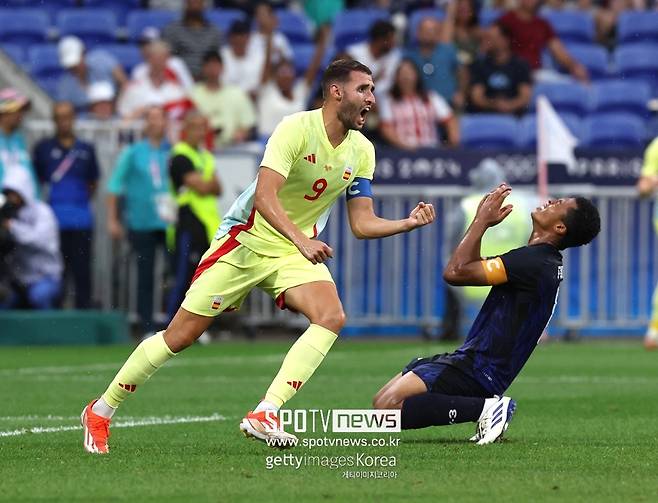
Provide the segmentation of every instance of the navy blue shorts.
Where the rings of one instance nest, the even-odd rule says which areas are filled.
[[[490,392],[486,391],[476,380],[454,366],[438,361],[445,354],[437,354],[432,357],[424,358],[415,358],[402,370],[403,375],[411,371],[421,379],[425,384],[430,392],[456,396],[479,397],[488,397],[492,396]]]

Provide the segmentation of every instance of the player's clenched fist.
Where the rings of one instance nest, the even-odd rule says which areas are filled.
[[[428,224],[433,222],[435,218],[435,210],[432,204],[428,204],[421,201],[412,211],[409,216],[408,221],[410,225],[409,230],[417,228]]]
[[[304,257],[314,264],[322,263],[329,258],[333,258],[333,249],[323,242],[318,240],[309,239],[297,247]]]

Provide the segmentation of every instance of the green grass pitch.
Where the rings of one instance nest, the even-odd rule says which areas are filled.
[[[0,352],[0,501],[57,501],[196,502],[267,501],[303,502],[318,501],[484,501],[627,502],[658,501],[658,354],[645,352],[637,342],[554,343],[539,347],[508,393],[518,401],[518,410],[503,442],[485,447],[472,446],[466,439],[475,431],[473,423],[400,433],[400,447],[324,447],[311,450],[300,447],[286,453],[323,456],[378,455],[396,456],[396,479],[343,479],[344,470],[318,466],[265,468],[266,456],[282,454],[260,443],[243,438],[238,429],[239,418],[262,396],[290,343],[246,342],[193,347],[162,369],[124,405],[114,420],[127,426],[112,431],[110,456],[90,456],[83,451],[76,418],[85,402],[103,390],[129,352],[129,347],[57,348],[3,348]],[[413,357],[451,349],[434,344],[341,340],[290,406],[309,409],[368,408],[374,391]],[[182,424],[135,425],[141,422],[170,421],[181,418]],[[333,438],[356,437],[352,435],[329,434]],[[188,422],[197,418],[211,419],[205,422]]]

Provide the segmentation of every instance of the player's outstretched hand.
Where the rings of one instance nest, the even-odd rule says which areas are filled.
[[[421,201],[411,212],[408,219],[409,225],[410,225],[409,230],[411,230],[428,224],[433,222],[435,218],[435,210],[432,204],[425,203]]]
[[[510,194],[512,189],[509,185],[504,183],[499,185],[496,189],[486,195],[480,202],[477,210],[475,219],[490,227],[495,226],[507,217],[514,207],[510,204],[502,206],[504,201]]]
[[[324,263],[329,258],[333,258],[333,250],[325,243],[319,240],[307,239],[305,242],[298,246],[298,248],[304,257],[314,264]]]

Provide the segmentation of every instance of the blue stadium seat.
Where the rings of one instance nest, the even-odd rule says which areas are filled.
[[[178,13],[166,10],[134,10],[128,14],[126,24],[128,34],[128,38],[132,41],[138,41],[144,28],[149,27],[154,27],[161,30],[167,25],[175,20],[179,17]]]
[[[119,26],[125,26],[126,17],[130,11],[140,8],[142,3],[142,0],[83,0],[83,4],[85,8],[103,8],[111,10],[115,14]]]
[[[68,35],[74,35],[80,38],[88,48],[102,44],[110,43],[116,41],[117,22],[115,14],[109,9],[86,9],[65,9],[60,11],[57,15],[57,24],[61,37]]]
[[[590,42],[594,41],[595,31],[595,25],[593,16],[588,13],[577,11],[548,11],[542,14],[542,17],[548,21],[563,42]]]
[[[557,112],[564,113],[569,113],[579,115],[585,115],[589,109],[589,95],[588,91],[583,85],[575,83],[540,83],[535,86],[533,92],[533,98],[531,104],[531,110],[534,110],[536,105],[536,97],[543,94],[551,103]]]
[[[652,117],[648,122],[646,126],[646,131],[645,140],[650,141],[658,137],[658,117]]]
[[[78,4],[77,0],[4,0],[0,3],[4,7],[22,8],[37,9],[46,14],[49,18],[49,22],[54,21],[56,13],[62,9],[76,7]]]
[[[606,49],[597,44],[567,44],[566,47],[570,55],[576,60],[586,67],[590,75],[591,79],[595,80],[610,77],[610,57]]]
[[[481,7],[479,14],[479,25],[482,27],[487,27],[493,24],[504,12],[503,10],[486,7]]]
[[[635,43],[658,43],[658,11],[651,12],[643,11],[625,11],[619,16],[617,24],[617,42],[622,44]]]
[[[315,44],[296,44],[292,46],[294,57],[293,63],[295,67],[296,72],[298,76],[302,75],[308,67],[312,59],[313,55],[315,51]]]
[[[42,88],[47,95],[54,99],[57,99],[57,94],[58,82],[59,78],[55,76],[49,76],[51,77],[37,78],[35,79],[36,83]]]
[[[589,116],[584,122],[584,143],[590,147],[605,148],[623,148],[638,147],[643,145],[646,135],[644,122],[636,116],[621,113],[617,114],[594,114]]]
[[[21,66],[25,65],[25,52],[23,46],[14,44],[1,44],[0,49],[3,51],[11,58],[13,62]]]
[[[380,9],[351,9],[340,12],[336,17],[333,25],[335,46],[338,51],[342,51],[349,45],[361,42],[367,39],[370,28],[375,21],[382,20],[388,20],[390,16],[387,11]]]
[[[653,45],[640,45],[622,46],[617,48],[613,57],[615,66],[620,77],[626,79],[639,79],[644,81],[653,87],[653,94],[658,96],[658,56],[658,44]]]
[[[125,71],[129,73],[135,66],[143,61],[141,51],[137,46],[128,44],[109,44],[102,47],[116,58],[122,66]]]
[[[647,105],[651,97],[650,88],[646,83],[639,81],[616,80],[595,83],[592,87],[592,105],[591,110],[596,113],[620,112],[634,115],[643,119],[647,117],[648,113]]]
[[[66,71],[60,66],[57,48],[56,44],[38,44],[29,48],[28,53],[28,60],[30,68],[30,72],[33,77],[38,78],[58,77]]]
[[[520,127],[517,145],[521,148],[536,148],[537,134],[537,119],[535,114],[527,114],[519,122]],[[580,141],[583,137],[583,126],[581,118],[575,114],[565,113],[561,113],[560,116],[571,133]]]
[[[462,143],[465,147],[489,149],[496,149],[511,148],[516,145],[518,134],[518,125],[516,120],[509,116],[492,114],[475,114],[473,115],[464,115],[461,120],[461,131]]]
[[[415,10],[409,17],[408,28],[407,32],[409,42],[415,43],[417,39],[417,33],[418,27],[422,20],[427,17],[431,17],[440,20],[444,20],[445,14],[443,10],[439,8],[426,8]]]
[[[47,38],[48,30],[50,24],[48,14],[42,10],[36,9],[0,9],[0,42],[6,42],[24,45],[45,42]],[[11,23],[6,21],[11,19]]]
[[[303,14],[287,10],[278,10],[276,13],[278,20],[278,30],[282,32],[287,38],[291,44],[308,43],[312,41],[311,28],[308,20]]]
[[[220,30],[223,35],[227,33],[231,25],[238,20],[245,20],[245,15],[242,11],[235,9],[214,9],[206,12],[207,19]]]

